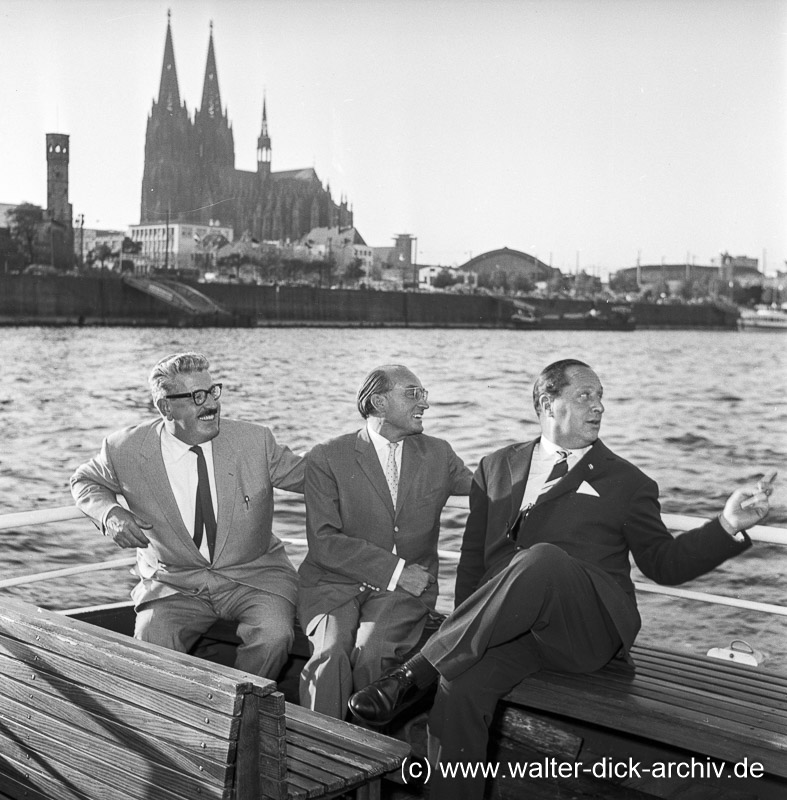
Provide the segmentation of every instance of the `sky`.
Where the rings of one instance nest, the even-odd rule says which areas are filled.
[[[146,121],[158,92],[169,9],[180,92],[192,115],[200,103],[211,21],[222,102],[234,129],[236,169],[256,170],[256,143],[266,96],[273,171],[313,167],[336,201],[345,195],[354,211],[356,227],[371,247],[391,246],[397,233],[415,236],[417,263],[453,265],[502,246],[524,251],[565,272],[581,270],[600,275],[638,263],[712,263],[723,252],[757,258],[768,275],[784,269],[787,256],[787,0],[214,0],[0,0],[0,203],[46,205],[45,133],[70,134],[70,202],[87,227],[124,229],[139,222]]]

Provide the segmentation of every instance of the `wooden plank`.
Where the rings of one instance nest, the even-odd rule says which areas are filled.
[[[31,679],[33,674],[27,666],[0,656],[0,696],[24,704],[33,715],[45,712],[64,721],[122,744],[128,727],[143,731],[152,738],[170,743],[173,749],[182,752],[183,767],[188,769],[188,761],[198,768],[216,769],[207,765],[213,762],[225,764],[235,760],[235,742],[229,735],[238,725],[217,725],[211,730],[198,728],[162,716],[155,711],[129,705],[114,697],[52,677],[47,677],[46,681]],[[204,721],[204,712],[196,721]]]
[[[296,775],[321,787],[321,795],[330,792],[337,792],[345,788],[354,780],[365,781],[366,775],[359,775],[356,770],[348,770],[345,764],[342,770],[342,762],[332,762],[332,767],[327,769],[311,762],[318,759],[310,759],[308,751],[299,751],[295,753],[289,753],[287,761],[288,765],[288,777]],[[346,777],[339,774],[340,770],[346,773]],[[329,766],[326,760],[322,759],[325,766]]]
[[[524,745],[538,752],[559,757],[563,760],[576,760],[582,745],[581,738],[545,719],[524,713],[518,709],[510,707],[501,707],[495,715],[492,725],[495,736],[501,740],[501,746]]]
[[[703,712],[685,711],[678,718],[674,707],[663,705],[657,700],[583,694],[579,703],[578,698],[557,685],[531,683],[526,698],[517,690],[518,697],[525,700],[525,705],[611,727],[617,730],[672,744],[677,747],[736,762],[743,751],[751,758],[761,762],[769,772],[787,777],[787,745],[783,736],[769,742],[755,724],[746,729],[718,730],[714,728],[718,718],[709,723],[707,714]]]
[[[155,764],[163,765],[201,782],[206,781],[222,786],[231,784],[234,760],[234,746],[229,754],[228,743],[224,743],[225,753],[233,757],[220,763],[200,756],[201,749],[197,746],[189,750],[158,739],[143,727],[133,727],[117,724],[108,719],[97,719],[72,704],[51,702],[38,703],[34,694],[30,703],[22,703],[4,697],[0,718],[6,723],[12,722],[21,728],[27,727],[75,747],[86,741],[88,747],[117,757],[126,762],[129,769],[134,766],[143,771]],[[74,719],[79,721],[80,725],[74,725]]]
[[[230,697],[228,692],[222,692],[222,706],[210,709],[201,707],[168,693],[163,694],[148,686],[125,678],[120,670],[114,673],[112,664],[105,670],[98,666],[90,666],[79,661],[32,648],[26,644],[0,636],[0,656],[6,656],[3,663],[12,675],[22,683],[56,695],[63,691],[72,702],[92,702],[101,706],[106,697],[116,697],[129,707],[156,709],[162,717],[178,720],[199,730],[228,738],[237,738],[238,715],[242,701],[240,691],[237,697]],[[217,702],[214,697],[207,702]]]
[[[22,607],[6,608],[5,600],[0,612],[0,635],[19,642],[73,661],[78,666],[93,667],[110,674],[128,678],[141,685],[210,709],[221,709],[226,713],[238,713],[239,705],[233,709],[231,704],[237,702],[237,686],[242,683],[250,686],[249,675],[232,670],[235,675],[219,674],[214,671],[201,669],[202,663],[192,658],[117,634],[95,628],[85,623],[38,609],[35,617],[31,617],[27,604],[17,604]],[[16,648],[15,658],[26,661],[23,648]],[[189,660],[183,664],[176,656]],[[102,635],[96,636],[93,631],[99,631]]]
[[[13,770],[13,765],[7,761],[0,772],[2,783],[3,792],[0,792],[0,800],[54,800],[93,800],[93,799],[58,781],[50,780],[48,785],[44,778],[39,778],[38,788],[34,788],[22,774],[14,776],[5,773]],[[20,765],[20,770],[25,765]]]
[[[67,766],[70,784],[90,795],[92,784],[114,787],[117,792],[124,792],[126,797],[138,800],[148,800],[151,785],[155,785],[157,800],[175,800],[196,796],[218,800],[229,797],[229,787],[187,775],[171,765],[136,756],[134,735],[131,731],[128,749],[110,745],[104,740],[97,741],[91,737],[80,737],[77,732],[52,720],[46,732],[32,727],[25,721],[20,722],[3,713],[2,720],[4,737],[0,737],[0,752],[9,757],[30,764],[30,768],[51,776],[61,775]]]
[[[408,744],[368,729],[360,727],[313,712],[290,703],[285,703],[289,737],[290,732],[301,732],[307,735],[313,731],[320,739],[332,742],[334,746],[347,749],[361,755],[377,759],[383,765],[389,765],[385,771],[397,768],[410,752],[410,748]]]
[[[175,677],[205,686],[218,687],[227,684],[231,686],[246,682],[261,690],[262,694],[273,693],[277,688],[274,681],[219,664],[197,660],[187,654],[139,641],[127,635],[65,615],[47,610],[10,598],[4,598],[3,606],[0,610],[0,633],[6,623],[23,622],[28,623],[28,633],[20,638],[32,642],[30,635],[36,628],[69,637],[87,637],[96,642],[97,647],[113,652],[119,644],[121,650],[130,649],[134,651],[133,659],[141,665],[153,666]]]

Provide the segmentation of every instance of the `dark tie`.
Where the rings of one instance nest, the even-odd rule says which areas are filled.
[[[546,480],[542,489],[540,490],[539,495],[543,494],[550,490],[568,471],[568,462],[567,464],[568,452],[559,449],[556,453],[558,459],[554,464],[550,473]]]
[[[568,462],[567,464],[568,453],[563,450],[557,450],[556,454],[558,458],[555,462],[543,486],[539,492],[539,498],[557,484],[562,477],[568,472]],[[527,507],[521,510],[509,532],[509,537],[516,543],[522,525],[533,504],[529,504]]]
[[[212,563],[214,554],[216,535],[216,524],[205,457],[200,446],[196,445],[189,449],[197,455],[198,485],[196,495],[194,531],[194,541],[198,549],[200,548],[204,529],[207,541],[210,559]]]

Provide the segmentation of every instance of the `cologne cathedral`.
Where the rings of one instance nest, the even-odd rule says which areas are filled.
[[[236,170],[233,132],[226,111],[222,109],[211,25],[201,105],[191,119],[185,102],[181,102],[176,71],[170,20],[168,20],[158,100],[154,100],[147,123],[140,223],[179,222],[201,224],[215,223],[233,227],[236,239],[245,236],[261,241],[296,241],[314,228],[353,226],[353,215],[344,198],[338,205],[331,199],[330,187],[324,188],[313,168],[275,172],[271,170],[271,139],[269,135],[266,104],[263,97],[261,130],[258,139],[256,172]]]

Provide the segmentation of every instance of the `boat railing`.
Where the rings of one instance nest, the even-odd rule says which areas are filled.
[[[787,606],[748,600],[739,598],[638,581],[634,584],[638,591],[762,612],[776,615],[787,616]],[[129,555],[96,563],[89,563],[0,580],[0,589],[3,589],[85,573],[127,567],[135,563],[135,557]],[[53,523],[87,519],[74,505],[29,511],[0,514],[0,531]],[[753,541],[762,543],[787,546],[787,529],[757,524],[747,531]],[[695,527],[702,522],[701,518],[686,515],[662,514],[663,519],[668,528],[678,533]],[[305,548],[307,544],[305,537],[279,537],[288,547]],[[438,549],[439,558],[449,562],[458,562],[460,554],[457,550]],[[452,498],[447,506],[451,508],[467,508],[467,500],[463,498]],[[291,493],[282,493],[292,497]]]

